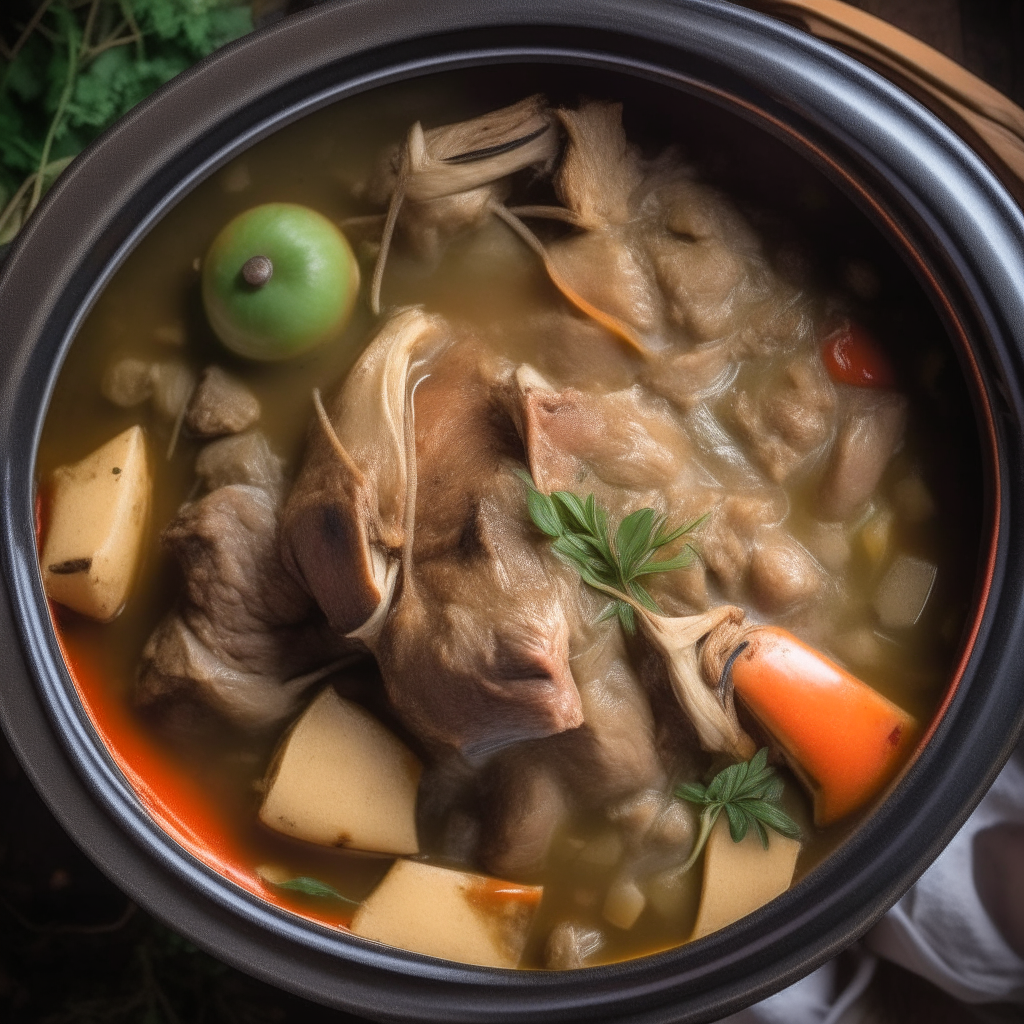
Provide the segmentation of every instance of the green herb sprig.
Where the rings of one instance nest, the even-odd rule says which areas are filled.
[[[787,838],[800,838],[800,828],[778,805],[784,791],[784,784],[773,769],[767,765],[768,748],[762,748],[749,761],[733,764],[717,774],[707,787],[692,782],[681,785],[674,792],[678,798],[703,806],[698,837],[683,870],[689,870],[699,857],[720,814],[724,810],[728,818],[731,837],[736,844],[743,840],[752,825],[755,829],[765,850],[769,847],[768,828]]]
[[[314,877],[306,876],[287,877],[280,868],[264,867],[257,869],[257,873],[264,882],[277,888],[296,892],[313,897],[336,900],[358,907],[360,903],[345,896],[332,886]]]
[[[626,596],[653,613],[660,614],[660,609],[641,581],[645,576],[690,567],[699,555],[688,541],[675,556],[656,560],[654,556],[663,548],[695,531],[707,517],[703,516],[676,528],[668,528],[667,517],[650,508],[641,508],[622,519],[612,538],[607,513],[597,503],[593,493],[585,499],[569,491],[555,491],[548,495],[538,491],[529,475],[519,474],[528,485],[527,506],[534,525],[552,540],[552,548],[576,568],[584,582],[615,599],[603,617],[617,615],[624,630],[631,635],[636,631],[635,609],[620,596]]]

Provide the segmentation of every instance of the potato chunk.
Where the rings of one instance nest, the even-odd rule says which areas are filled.
[[[399,859],[355,914],[350,928],[355,934],[407,950],[463,963],[515,969],[521,957],[532,920],[541,899],[543,888],[501,881],[495,878]]]
[[[315,699],[288,734],[273,764],[259,818],[268,827],[308,842],[390,854],[411,854],[419,852],[414,813],[422,765],[411,751],[363,707],[339,697],[330,686]]]
[[[93,619],[106,622],[116,617],[126,600],[137,571],[151,504],[152,484],[143,429],[139,425],[126,430],[76,464],[60,467],[53,472],[48,524],[41,559],[44,590],[51,599]]]
[[[704,872],[701,899],[692,939],[703,937],[740,919],[785,892],[790,887],[801,843],[769,831],[769,848],[765,851],[753,828],[740,843],[733,842],[726,817],[722,815],[715,824],[705,849]]]

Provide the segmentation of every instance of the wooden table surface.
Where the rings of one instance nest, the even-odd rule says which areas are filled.
[[[914,35],[972,71],[1024,107],[1024,0],[846,0],[853,6],[881,18]]]

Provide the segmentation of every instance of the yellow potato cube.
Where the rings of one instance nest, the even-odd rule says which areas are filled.
[[[916,525],[925,521],[936,514],[935,502],[928,487],[919,475],[913,474],[897,482],[893,489],[895,503],[900,514],[906,522]]]
[[[351,931],[357,935],[414,952],[463,963],[514,969],[520,962],[530,925],[543,894],[542,888],[500,881],[495,878],[399,859],[373,892],[364,901],[352,920]]]
[[[860,534],[860,539],[862,546],[870,561],[874,565],[880,565],[889,549],[895,518],[891,510],[883,508],[875,512],[864,525]]]
[[[329,686],[316,698],[287,735],[271,769],[259,818],[268,827],[308,842],[389,854],[413,854],[418,852],[415,811],[421,765],[416,756],[366,709],[341,697]]]
[[[143,428],[136,426],[125,431],[76,464],[59,467],[52,475],[48,525],[40,561],[44,588],[49,598],[95,620],[106,622],[116,617],[125,603],[138,568],[152,500],[152,485]]]
[[[739,844],[732,840],[726,816],[722,814],[714,826],[705,848],[703,880],[700,905],[692,937],[697,939],[725,927],[758,909],[786,891],[790,886],[801,846],[799,842],[782,836],[769,830],[769,848],[764,850],[755,831],[751,829]]]

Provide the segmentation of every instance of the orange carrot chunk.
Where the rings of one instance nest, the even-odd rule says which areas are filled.
[[[859,809],[880,792],[905,762],[920,732],[915,719],[876,691],[783,629],[758,626],[743,633],[747,646],[736,654],[730,670],[735,693],[768,733],[776,740],[793,768],[813,793],[815,824],[828,825]]]

